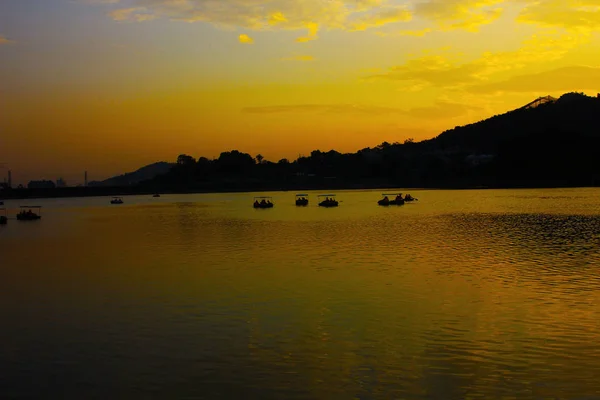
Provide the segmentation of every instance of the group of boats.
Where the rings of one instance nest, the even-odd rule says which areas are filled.
[[[340,204],[336,199],[336,194],[325,194],[323,195],[318,195],[318,206],[323,207],[336,207]],[[253,207],[259,209],[273,208],[274,204],[271,196],[258,196],[254,198],[254,202]],[[309,205],[309,194],[297,194],[295,197],[295,202],[296,206],[304,207]]]
[[[383,198],[378,201],[378,205],[382,206],[399,205],[403,205],[407,202],[419,201],[410,194],[403,196],[401,192],[397,194],[382,194]],[[323,207],[337,207],[339,204],[335,194],[324,194],[322,195],[318,195],[318,206]],[[259,208],[264,209],[269,208],[273,208],[274,204],[271,196],[259,196],[254,198],[254,208]],[[309,205],[309,194],[295,194],[295,205],[304,207]],[[389,200],[391,196],[394,200]]]
[[[408,194],[403,197],[401,192],[397,194],[382,194],[383,198],[378,201],[378,205],[382,206],[399,205],[403,205],[407,202],[419,201],[415,198]],[[393,200],[389,200],[391,196],[395,196]]]
[[[16,219],[20,221],[30,221],[37,220],[41,219],[41,206],[20,206],[20,211],[16,214]],[[0,225],[6,225],[8,222],[8,214],[6,208],[2,207],[0,210]]]
[[[408,202],[419,201],[408,193],[403,197],[401,192],[397,194],[382,194],[383,198],[378,201],[378,205],[383,206],[398,205],[402,205]],[[20,206],[20,210],[16,217],[20,221],[31,221],[41,219],[41,206]],[[340,204],[335,194],[323,194],[317,196],[318,200],[318,206],[327,208],[336,207]],[[264,209],[275,207],[271,196],[258,196],[254,198],[253,208]],[[305,207],[309,205],[309,194],[295,194],[295,205],[301,207]],[[7,208],[1,207],[0,210],[0,225],[6,225],[8,221]],[[122,197],[111,197],[110,204],[123,204],[124,202]],[[153,197],[160,197],[160,194],[154,194]],[[0,201],[2,207],[4,203]],[[393,196],[393,200],[389,199]]]

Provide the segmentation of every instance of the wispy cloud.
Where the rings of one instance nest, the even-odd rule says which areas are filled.
[[[74,0],[74,2],[82,4],[119,4],[120,2],[120,0]]]
[[[116,21],[131,21],[140,22],[149,21],[157,18],[158,16],[152,13],[148,8],[144,7],[131,7],[133,8],[116,9],[108,14]]]
[[[421,36],[433,30],[459,30],[477,32],[481,27],[496,22],[508,7],[521,11],[517,21],[542,26],[559,27],[568,29],[593,31],[600,28],[600,0],[385,0],[98,0],[79,0],[87,3],[104,4],[114,9],[108,14],[115,20],[140,22],[158,18],[164,18],[176,21],[212,23],[217,26],[257,31],[272,30],[308,30],[307,34],[296,39],[300,43],[316,40],[319,31],[336,29],[350,31],[362,31],[390,24],[405,23],[412,20],[418,20],[423,28],[419,30],[400,30],[400,35]]]
[[[281,58],[282,61],[312,61],[316,59],[313,56],[309,55],[296,55],[294,56],[293,56]]]
[[[317,32],[322,29],[363,30],[392,23],[409,21],[412,15],[408,7],[395,5],[398,0],[301,0],[232,0],[122,0],[117,4],[121,7],[113,10],[109,14],[112,18],[121,21],[127,20],[132,21],[148,20],[154,18],[162,18],[190,22],[206,22],[221,26],[260,30],[308,30],[308,35],[297,38],[297,42],[307,42],[317,38]]]
[[[430,106],[419,107],[413,108],[407,111],[408,116],[425,119],[450,119],[460,117],[472,112],[477,112],[481,111],[481,108],[475,106],[444,101],[439,101]]]
[[[243,44],[253,44],[254,42],[254,40],[246,34],[240,34],[238,38],[239,42]]]
[[[517,21],[535,24],[543,26],[558,27],[573,30],[580,30],[590,31],[600,29],[600,1],[596,0],[549,0],[542,2],[540,1],[532,2],[523,9]]]
[[[382,37],[399,36],[407,36],[422,37],[429,33],[433,31],[431,28],[423,28],[425,29],[415,30],[404,30],[388,32],[376,32],[377,35]]]
[[[302,43],[303,43],[311,41],[316,39],[319,28],[319,24],[312,22],[308,22],[310,23],[306,23],[306,29],[308,29],[308,33],[306,36],[298,37],[295,42]]]
[[[14,42],[13,40],[9,40],[6,36],[2,35],[0,35],[0,45],[4,45],[13,44]]]
[[[409,22],[412,18],[412,13],[405,7],[393,7],[385,8],[374,13],[362,15],[348,23],[348,29],[352,31],[363,31],[375,27],[380,27],[384,25],[400,22]]]
[[[494,73],[519,69],[528,65],[547,63],[561,58],[572,49],[588,41],[589,37],[585,35],[576,35],[566,34],[560,35],[548,34],[546,35],[535,35],[522,43],[522,47],[514,51],[494,52],[485,52],[478,59],[460,63],[447,54],[427,55],[412,59],[401,65],[392,67],[382,73],[370,75],[366,79],[381,79],[447,88],[455,88],[486,83]]]
[[[475,93],[500,93],[504,92],[523,93],[544,93],[574,91],[596,90],[600,85],[600,68],[583,66],[571,66],[562,68],[545,71],[540,73],[519,75],[499,82],[470,86],[468,90]]]
[[[247,107],[241,110],[246,113],[259,114],[306,113],[335,114],[374,115],[386,115],[395,114],[424,119],[449,119],[462,116],[472,111],[479,111],[479,108],[467,105],[449,102],[440,101],[430,106],[406,109],[390,107],[360,104],[304,104],[282,105],[254,107]]]
[[[415,14],[420,17],[433,21],[442,29],[447,30],[460,29],[470,31],[477,31],[480,26],[492,23],[499,18],[503,10],[500,5],[508,0],[429,0],[420,2],[415,5]]]
[[[404,111],[397,108],[376,106],[372,105],[350,104],[295,104],[293,105],[282,105],[255,107],[247,107],[242,110],[243,112],[257,114],[268,114],[309,112],[316,113],[344,113],[367,114],[378,114],[403,113]]]

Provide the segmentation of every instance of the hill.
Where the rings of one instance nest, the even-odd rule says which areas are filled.
[[[577,93],[568,93],[557,99],[549,96],[540,98],[518,109],[472,124],[448,130],[434,138],[416,143],[411,140],[392,144],[385,142],[373,148],[366,148],[354,153],[342,154],[334,150],[324,152],[316,150],[308,156],[291,161],[283,159],[276,163],[236,151],[224,152],[215,161],[202,157],[197,160],[187,155],[180,155],[174,168],[164,175],[142,185],[151,185],[170,190],[200,191],[323,188],[405,187],[451,187],[588,186],[600,181],[600,131],[597,126],[600,113],[600,99]]]
[[[592,186],[600,182],[600,130],[598,126],[600,111],[600,99],[577,93],[568,93],[557,99],[549,96],[539,98],[520,108],[479,122],[448,130],[434,138],[418,142],[407,140],[403,143],[383,143],[375,147],[344,154],[331,150],[325,152],[318,150],[292,161],[285,159],[273,162],[235,150],[223,152],[217,159],[198,158],[181,153],[174,164],[163,162],[149,165],[137,171],[92,184],[104,187],[128,187],[138,191],[184,192],[277,190],[395,187],[533,187]]]
[[[600,113],[600,99],[591,97],[576,93],[568,93],[557,99],[548,97],[537,99],[542,101],[536,106],[532,106],[536,101],[521,108],[469,125],[452,129],[444,132],[437,137],[426,142],[443,149],[456,148],[466,151],[481,153],[497,153],[502,145],[520,138],[531,137],[537,137],[542,140],[553,140],[561,134],[574,134],[589,137],[598,137],[600,133],[598,129],[598,117]]]
[[[101,181],[93,181],[89,183],[89,186],[94,187],[121,187],[135,185],[141,182],[153,179],[160,175],[165,174],[171,169],[174,164],[166,162],[158,162],[143,167],[133,172],[130,172]]]

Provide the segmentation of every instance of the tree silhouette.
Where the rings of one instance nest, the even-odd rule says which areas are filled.
[[[235,150],[221,153],[218,159],[199,158],[194,165],[192,157],[182,154],[177,159],[177,166],[159,180],[161,184],[187,190],[198,186],[205,190],[236,189],[253,190],[292,187],[305,188],[363,187],[435,187],[573,185],[587,186],[594,182],[600,182],[600,132],[597,127],[600,113],[600,99],[571,92],[554,101],[532,108],[524,107],[472,124],[451,129],[432,139],[416,142],[410,137],[403,142],[384,142],[372,148],[365,148],[353,153],[315,150],[292,161],[284,158],[275,163],[269,162],[260,153],[255,156]]]
[[[194,165],[196,161],[195,160],[193,157],[185,154],[182,154],[178,156],[177,160],[177,164],[183,166],[190,166]]]

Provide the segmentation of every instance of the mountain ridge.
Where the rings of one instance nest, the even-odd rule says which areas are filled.
[[[162,161],[159,161],[142,167],[134,171],[111,177],[102,181],[93,181],[88,184],[91,187],[97,187],[102,186],[106,187],[117,186],[128,186],[135,185],[143,181],[155,178],[156,176],[167,173],[174,164]]]

